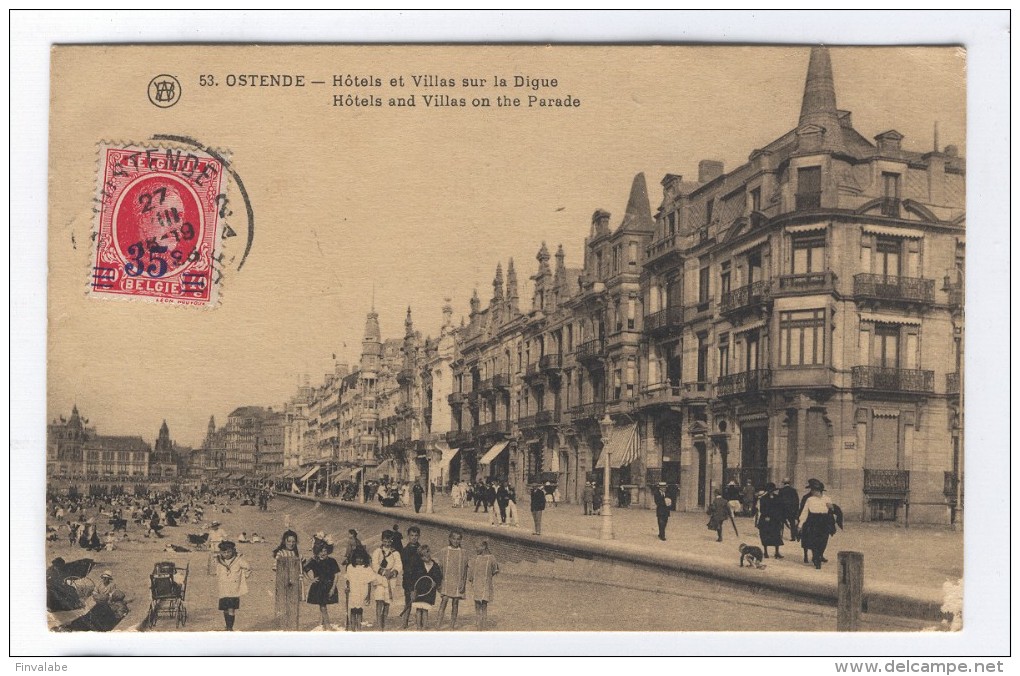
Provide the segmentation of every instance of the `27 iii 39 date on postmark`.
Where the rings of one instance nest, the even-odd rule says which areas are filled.
[[[150,146],[100,144],[98,184],[94,243],[88,294],[99,297],[115,297],[190,306],[214,306],[218,301],[220,278],[216,263],[222,256],[219,249],[222,240],[224,195],[221,187],[225,183],[223,159],[198,149],[165,147],[161,144]]]

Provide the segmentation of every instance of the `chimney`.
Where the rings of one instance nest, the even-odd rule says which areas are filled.
[[[594,212],[592,217],[591,238],[595,238],[600,236],[609,234],[609,228],[608,224],[611,216],[611,214],[603,209],[599,209]]]
[[[853,129],[852,120],[852,112],[844,110],[837,110],[838,117],[841,127],[848,129]]]
[[[701,183],[706,183],[715,179],[722,175],[724,171],[724,166],[723,162],[714,160],[700,160],[698,167],[698,181]]]

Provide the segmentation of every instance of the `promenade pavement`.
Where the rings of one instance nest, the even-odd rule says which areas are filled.
[[[936,617],[944,600],[946,583],[958,583],[963,575],[963,533],[946,528],[904,526],[895,524],[848,522],[830,538],[826,556],[829,561],[820,571],[805,563],[799,542],[788,541],[781,549],[784,559],[770,558],[764,571],[739,570],[738,544],[761,544],[752,518],[734,517],[739,536],[728,523],[723,532],[723,543],[716,542],[716,532],[706,529],[707,515],[695,512],[674,512],[669,521],[666,541],[659,541],[654,511],[641,507],[613,508],[614,539],[610,542],[600,540],[602,516],[585,516],[580,505],[551,505],[544,511],[541,536],[532,536],[533,524],[530,510],[520,510],[518,527],[489,525],[490,515],[469,505],[453,507],[448,496],[436,495],[433,514],[420,515],[434,523],[442,522],[528,541],[580,546],[590,551],[604,552],[625,560],[663,565],[692,574],[825,600],[837,597],[837,552],[854,551],[864,554],[865,596],[871,612]],[[411,507],[384,508],[368,504],[371,511],[401,513],[401,518],[416,518]]]

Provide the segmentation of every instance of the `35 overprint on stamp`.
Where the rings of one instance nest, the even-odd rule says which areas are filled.
[[[104,143],[99,145],[99,164],[93,253],[88,288],[90,296],[115,297],[190,306],[213,306],[217,303],[221,276],[217,269],[223,232],[223,204],[224,164],[221,157],[193,148],[182,149],[157,145],[115,145]]]

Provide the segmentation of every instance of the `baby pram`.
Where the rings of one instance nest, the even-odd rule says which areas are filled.
[[[178,567],[172,562],[160,562],[155,564],[153,571],[150,575],[150,583],[151,601],[146,622],[150,628],[155,626],[159,617],[172,618],[176,620],[176,626],[181,627],[185,625],[187,620],[187,612],[185,601],[190,563],[183,568]]]

